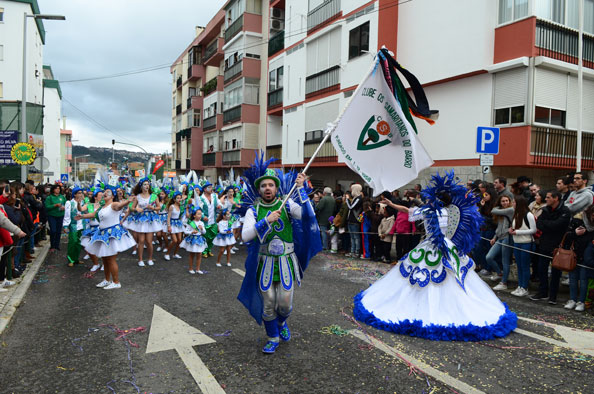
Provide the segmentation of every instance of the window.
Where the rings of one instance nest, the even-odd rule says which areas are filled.
[[[3,22],[4,20],[4,8],[0,8],[0,22]]]
[[[364,51],[369,51],[369,27],[371,23],[367,22],[354,29],[350,30],[349,35],[349,60],[353,58],[357,57],[364,53]]]
[[[3,55],[3,45],[0,45],[0,61],[3,61],[4,60]]]
[[[191,138],[187,138],[189,139],[186,139],[186,155],[187,159],[190,159],[191,157],[191,151],[192,153],[191,144]]]
[[[269,72],[269,90],[270,92],[274,91],[283,87],[283,79],[284,69],[282,65],[281,67]]]
[[[0,98],[3,98],[3,84],[4,83],[0,82]]]
[[[538,17],[564,25],[577,30],[579,27],[579,0],[537,0],[535,6],[535,12]],[[584,0],[584,32],[594,34],[594,0]]]
[[[535,111],[534,119],[535,123],[541,123],[545,124],[558,126],[565,127],[566,123],[566,111],[536,106]]]
[[[305,133],[305,142],[318,142],[322,140],[323,138],[323,130],[313,130],[315,131],[310,131]]]
[[[200,127],[201,114],[200,111],[197,111],[193,113],[193,127]]]
[[[524,106],[515,106],[517,107],[495,109],[495,125],[509,125],[513,124],[524,123]]]
[[[517,20],[526,17],[528,14],[528,0],[499,0],[499,6],[498,23],[502,24]]]
[[[176,160],[181,160],[181,143],[182,142],[178,141],[176,143],[176,153],[175,151],[176,156]]]

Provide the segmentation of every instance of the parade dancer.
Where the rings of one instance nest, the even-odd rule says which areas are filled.
[[[148,254],[148,259],[147,264],[150,266],[154,265],[153,258],[153,234],[163,228],[159,221],[159,217],[155,211],[155,204],[156,196],[151,196],[151,183],[149,178],[142,178],[133,190],[135,197],[131,210],[135,212],[134,218],[129,224],[129,229],[133,230],[137,235],[137,240],[138,266],[143,267],[145,266],[143,259],[144,248],[145,244]]]
[[[193,207],[190,212],[191,219],[188,222],[184,229],[186,236],[179,246],[188,251],[189,257],[189,274],[204,274],[203,270],[200,270],[202,255],[202,253],[206,247],[206,241],[203,236],[206,232],[204,224],[202,220],[202,212],[199,208]]]
[[[81,244],[81,233],[84,228],[84,224],[82,220],[76,220],[75,217],[79,214],[78,205],[84,198],[83,190],[77,186],[72,189],[72,199],[66,202],[64,216],[62,225],[64,229],[64,232],[68,234],[68,250],[67,254],[68,266],[73,268],[74,264],[79,264],[80,253],[82,249]]]
[[[213,242],[214,245],[219,246],[219,253],[218,253],[216,266],[221,268],[221,258],[224,251],[227,256],[227,266],[231,267],[230,257],[231,253],[231,248],[236,242],[233,234],[232,223],[230,222],[231,216],[231,211],[224,209],[219,215],[217,221],[218,229],[218,233]]]
[[[244,174],[247,190],[242,204],[247,211],[242,232],[242,238],[248,245],[249,252],[245,265],[246,272],[238,298],[258,323],[264,322],[268,339],[262,351],[268,354],[274,353],[279,344],[279,338],[287,342],[291,335],[286,321],[292,310],[293,291],[295,283],[299,286],[303,274],[311,258],[321,250],[321,239],[314,211],[306,191],[303,187],[305,176],[292,171],[286,174],[266,168],[271,161],[264,161],[263,154],[257,154],[256,161]],[[284,205],[278,195],[288,194],[294,182],[297,188]]]
[[[81,247],[85,249],[89,244],[93,234],[97,231],[99,227],[99,223],[95,217],[90,219],[88,227],[82,231],[81,238]],[[79,210],[82,212],[90,213],[94,213],[98,211],[101,206],[101,202],[103,195],[103,191],[97,187],[93,192],[93,201],[86,204]],[[100,263],[98,257],[87,252],[87,255],[91,258],[93,265],[89,271],[94,272],[103,267]]]
[[[88,213],[77,217],[77,220],[83,218],[90,219],[94,217],[99,221],[99,228],[91,238],[89,244],[86,248],[87,252],[102,258],[104,269],[105,279],[96,286],[107,290],[121,288],[118,265],[116,259],[118,254],[132,247],[136,244],[134,240],[127,230],[120,223],[120,218],[119,211],[126,205],[133,201],[131,197],[123,201],[115,202],[113,191],[109,188],[105,190],[103,198],[106,203],[101,209],[93,213]]]
[[[233,212],[234,209],[242,207],[235,197],[235,192],[233,186],[228,186],[225,190],[221,202],[223,209],[229,211],[231,214],[229,221],[236,243],[239,241],[241,232],[241,219],[239,215]],[[230,249],[230,254],[235,254],[235,250],[240,250],[233,245]],[[225,255],[229,252],[225,251]]]
[[[165,253],[167,250],[167,240],[166,236],[168,211],[167,212],[168,204],[167,193],[163,190],[161,190],[158,195],[158,199],[156,202],[156,207],[158,214],[158,221],[161,225],[160,229],[156,234],[156,239],[159,245],[155,251],[160,252],[162,249]]]
[[[208,180],[202,187],[203,194],[200,197],[200,204],[202,208],[206,223],[206,231],[205,238],[207,242],[207,247],[203,253],[204,257],[213,256],[211,249],[212,249],[213,241],[217,233],[217,225],[216,221],[217,215],[217,210],[222,208],[217,195],[213,193],[213,186]]]
[[[182,196],[180,192],[175,192],[170,200],[168,208],[167,227],[167,233],[170,234],[171,241],[167,248],[168,252],[164,256],[165,260],[169,261],[171,259],[170,254],[172,254],[174,258],[179,259],[183,258],[178,253],[184,229],[181,217],[181,213],[182,209],[180,205],[182,201]]]
[[[355,297],[354,317],[378,329],[436,340],[481,341],[505,336],[517,327],[517,318],[478,275],[474,269],[474,261],[466,255],[479,240],[481,219],[477,206],[478,198],[456,182],[453,170],[443,177],[438,174],[432,177],[432,184],[421,192],[426,204],[419,208],[408,208],[385,199],[380,202],[402,212],[409,212],[409,221],[415,221],[423,218],[428,236],[411,251],[386,275]]]

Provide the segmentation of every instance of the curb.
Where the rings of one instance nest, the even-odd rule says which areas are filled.
[[[46,244],[40,248],[39,254],[37,256],[34,261],[27,270],[23,278],[19,284],[15,285],[15,289],[4,306],[0,311],[0,336],[8,326],[17,309],[20,305],[28,290],[34,278],[37,274],[41,266],[45,260],[49,251],[49,242],[46,242]]]

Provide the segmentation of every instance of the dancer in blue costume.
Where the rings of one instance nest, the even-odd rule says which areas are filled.
[[[279,338],[287,342],[291,335],[286,321],[292,310],[293,291],[295,283],[299,286],[310,259],[321,250],[321,239],[314,211],[304,186],[305,176],[292,171],[285,174],[281,171],[266,168],[273,159],[264,162],[263,155],[257,153],[255,163],[243,173],[246,189],[241,209],[246,210],[242,238],[247,243],[249,253],[245,263],[246,272],[238,298],[249,311],[252,317],[260,324],[264,321],[268,340],[262,350],[266,354],[274,353],[279,345]],[[283,197],[291,190],[294,182],[297,188],[283,207]]]
[[[517,316],[508,309],[474,270],[474,261],[466,255],[479,240],[481,219],[476,203],[479,199],[456,182],[453,170],[442,177],[438,174],[432,177],[432,185],[422,191],[422,196],[427,201],[424,206],[412,210],[385,200],[381,202],[401,211],[409,213],[409,221],[424,219],[427,237],[399,262],[388,274],[355,297],[354,315],[359,320],[379,329],[434,340],[480,341],[508,335],[517,325]]]

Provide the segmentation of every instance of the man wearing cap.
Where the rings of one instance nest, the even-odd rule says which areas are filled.
[[[75,220],[75,217],[81,213],[78,209],[78,205],[83,199],[83,190],[76,185],[72,191],[72,199],[66,202],[63,223],[64,232],[68,234],[68,250],[67,254],[68,266],[72,267],[79,262],[80,253],[82,249],[81,244],[81,234],[84,226],[83,219]]]
[[[310,258],[321,249],[319,231],[311,203],[303,186],[305,178],[304,174],[297,174],[295,181],[297,190],[284,206],[279,194],[281,186],[279,176],[273,169],[267,169],[263,174],[253,181],[253,187],[249,187],[248,193],[257,193],[251,197],[247,195],[244,201],[245,206],[251,205],[246,212],[242,235],[244,242],[248,243],[249,254],[246,263],[246,273],[238,299],[243,303],[257,322],[264,322],[268,340],[262,350],[266,354],[274,353],[278,346],[280,339],[287,342],[291,336],[286,320],[292,311],[293,292],[295,283],[299,285]],[[247,172],[254,172],[255,165]],[[298,220],[301,226],[293,226]]]
[[[217,216],[217,209],[222,209],[222,206],[218,199],[217,195],[212,193],[214,186],[208,181],[202,185],[202,195],[199,197],[200,201],[200,206],[203,212],[203,219],[206,223],[205,227],[206,229],[204,236],[207,242],[207,246],[203,253],[203,257],[211,256],[213,255],[211,251],[213,245],[213,241],[217,234],[217,224],[216,220]]]
[[[328,250],[328,236],[327,232],[329,228],[329,217],[333,215],[335,211],[336,206],[336,202],[332,196],[332,189],[329,187],[325,187],[323,191],[323,196],[317,204],[316,203],[315,210],[316,216],[320,230],[322,242],[322,246],[323,250]]]

